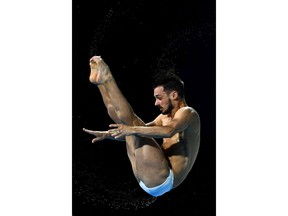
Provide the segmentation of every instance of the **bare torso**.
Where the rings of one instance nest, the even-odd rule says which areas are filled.
[[[161,146],[165,154],[168,158],[170,162],[172,168],[174,172],[174,187],[176,187],[185,179],[189,172],[191,170],[197,156],[200,144],[200,120],[198,114],[191,108],[195,113],[193,121],[192,119],[190,125],[181,132],[177,133],[170,138],[164,138]],[[167,125],[172,119],[166,115],[162,115],[161,120],[163,126]]]

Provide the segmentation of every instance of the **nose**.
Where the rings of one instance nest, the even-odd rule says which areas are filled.
[[[153,105],[158,106],[159,105],[159,101],[157,100],[155,100],[155,104]]]

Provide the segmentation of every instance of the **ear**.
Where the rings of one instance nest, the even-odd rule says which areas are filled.
[[[172,91],[170,95],[171,95],[172,99],[175,100],[178,98],[178,92],[176,91]]]

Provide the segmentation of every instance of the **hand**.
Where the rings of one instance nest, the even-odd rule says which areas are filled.
[[[129,135],[133,134],[131,132],[131,126],[126,125],[122,124],[110,124],[109,127],[116,127],[113,129],[108,130],[108,131],[111,135],[112,136],[116,139],[118,139],[128,135]]]
[[[94,135],[96,138],[95,137],[92,141],[92,143],[94,143],[98,141],[104,140],[105,138],[109,137],[109,132],[105,131],[94,131],[83,128],[83,132],[84,131],[89,134]]]

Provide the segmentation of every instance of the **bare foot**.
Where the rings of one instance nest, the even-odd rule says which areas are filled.
[[[90,60],[90,68],[91,70],[89,78],[90,82],[97,85],[102,84],[112,79],[113,78],[109,68],[108,66],[103,60],[100,56],[93,56]]]

